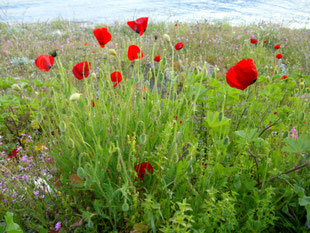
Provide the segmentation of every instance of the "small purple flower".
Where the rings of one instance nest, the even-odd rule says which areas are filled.
[[[27,175],[23,175],[22,178],[24,180],[27,182],[28,182],[29,178]]]
[[[60,221],[56,223],[55,226],[55,230],[58,231],[59,231],[62,226],[62,223]]]
[[[19,160],[25,162],[27,161],[27,155],[25,155]]]
[[[151,61],[149,61],[149,64],[152,69],[153,67],[153,65]]]
[[[290,138],[291,137],[297,139],[298,139],[298,133],[295,127],[293,127],[290,132],[291,132]]]
[[[39,189],[38,191],[35,191],[34,194],[37,198],[39,194]]]

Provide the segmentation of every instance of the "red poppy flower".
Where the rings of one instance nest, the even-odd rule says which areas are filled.
[[[267,43],[267,40],[264,40],[264,43]]]
[[[184,43],[180,42],[176,44],[175,47],[176,50],[179,50],[183,48],[183,44]]]
[[[110,33],[108,32],[107,27],[103,27],[105,28],[98,28],[93,30],[93,32],[99,44],[103,49],[105,45],[110,41],[112,37]]]
[[[274,112],[274,115],[277,115],[277,112]]]
[[[226,80],[229,85],[234,88],[236,88],[242,90],[246,89],[248,86],[256,82],[258,76],[255,64],[252,59],[244,59],[240,61],[236,64],[236,65],[230,68],[226,74]]]
[[[119,84],[117,83],[120,83],[122,79],[122,76],[120,72],[116,71],[112,73],[111,76],[111,81],[113,82],[117,82],[112,86],[115,87]]]
[[[148,19],[148,17],[143,17],[139,18],[134,21],[128,21],[127,23],[129,27],[141,36],[142,36],[145,31],[147,27]]]
[[[8,158],[12,158],[16,157],[18,152],[17,149],[14,149],[8,156]]]
[[[87,78],[89,75],[89,70],[91,66],[91,63],[86,61],[79,63],[75,65],[74,66],[72,70],[72,71],[74,75],[78,80],[82,80],[83,78]]]
[[[128,58],[130,61],[134,61],[132,60],[143,58],[143,54],[139,47],[135,45],[130,45],[128,48]]]
[[[180,122],[181,125],[183,123],[181,119]]]
[[[280,80],[283,80],[289,78],[285,75],[283,75]]]
[[[282,54],[277,54],[276,57],[278,59],[282,59],[283,55],[282,57]]]
[[[91,100],[91,103],[92,107],[95,107],[95,103],[94,100]]]
[[[177,27],[177,24],[176,24],[173,26]]]
[[[280,47],[280,45],[276,45],[275,44],[274,49],[279,49]]]
[[[257,43],[257,39],[251,38],[250,40],[252,44],[256,44]]]
[[[142,182],[143,180],[146,175],[146,170],[152,174],[153,174],[153,168],[150,163],[142,162],[144,163],[138,164],[134,167],[135,171],[139,174],[138,175],[139,178]]]
[[[43,71],[49,71],[52,66],[53,66],[54,62],[54,58],[53,56],[45,55],[40,55],[35,61],[35,63],[38,68]]]
[[[156,56],[154,59],[155,62],[159,62],[161,59],[161,57],[160,56]]]

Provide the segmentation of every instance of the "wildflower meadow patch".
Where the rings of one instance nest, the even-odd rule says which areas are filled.
[[[19,28],[12,37],[10,25],[1,23],[0,98],[0,232],[205,232],[305,232],[310,229],[309,172],[310,139],[309,128],[310,101],[309,30],[290,29],[271,24],[242,26],[232,26],[221,23],[155,23],[147,16],[109,26],[99,24],[81,24],[63,21],[53,21],[49,23],[14,25]]]

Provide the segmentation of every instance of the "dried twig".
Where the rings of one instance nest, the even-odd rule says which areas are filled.
[[[304,164],[299,166],[294,167],[294,168],[284,172],[265,181],[265,183],[269,182],[280,177],[280,176],[284,174],[288,174],[301,169],[308,167],[310,164],[310,162],[308,162]],[[257,184],[255,185],[257,186],[262,184],[262,182],[261,182]]]
[[[267,130],[271,128],[273,126],[277,124],[279,123],[277,122],[281,119],[279,117],[275,122],[271,124],[266,126],[261,132],[258,136],[259,137]]]
[[[255,162],[256,166],[257,181],[257,184],[261,183],[260,182],[259,169],[258,162],[256,156],[254,156],[254,155],[249,148],[249,152],[250,154],[253,158]]]

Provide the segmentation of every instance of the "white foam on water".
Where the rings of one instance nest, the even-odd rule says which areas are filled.
[[[139,17],[150,16],[150,21],[185,21],[187,22],[223,20],[235,24],[240,24],[257,23],[261,21],[270,22],[294,28],[310,28],[310,0],[216,0],[103,0],[1,0],[0,3],[0,21],[13,23],[18,22],[45,22],[58,18],[82,22],[80,21],[111,24],[116,21],[125,21],[135,19]]]

